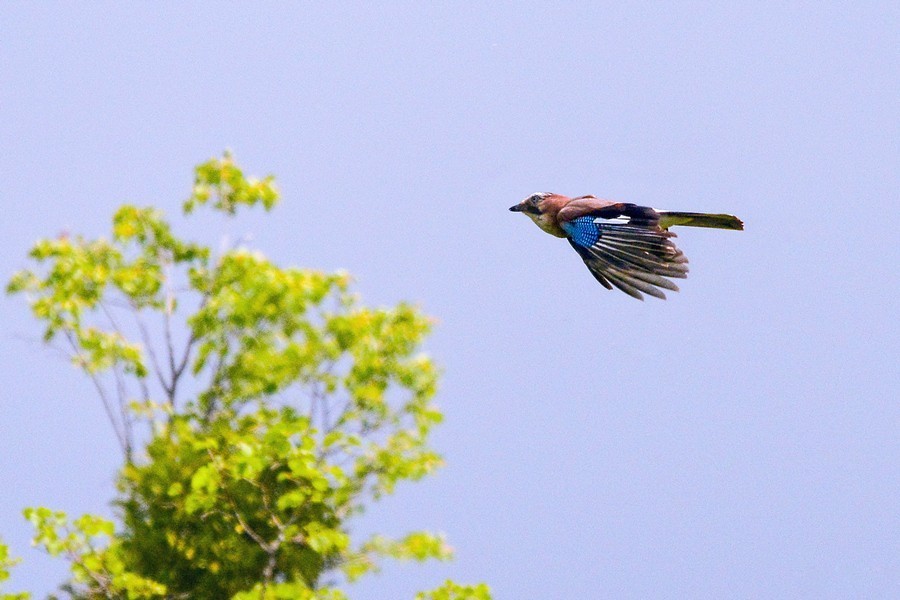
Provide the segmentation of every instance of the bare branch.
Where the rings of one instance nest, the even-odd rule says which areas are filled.
[[[113,329],[122,339],[126,339],[126,338],[115,317],[112,312],[104,301],[101,300],[97,302],[102,311],[109,321]]]
[[[125,457],[128,459],[130,451],[124,434],[121,430],[120,425],[116,420],[109,398],[99,379],[96,374],[85,368],[85,369],[99,394],[105,411],[113,429]],[[65,329],[64,333],[71,346],[73,351],[81,364],[87,366],[87,361],[79,348],[71,330]]]
[[[212,400],[209,403],[204,412],[204,420],[207,421],[211,418],[217,406],[216,401],[220,394],[221,383],[225,378],[224,366],[226,354],[218,354],[216,365],[213,369],[211,379],[207,389],[213,392]]]
[[[315,425],[315,416],[318,407],[321,419],[321,430],[326,433],[332,430],[333,426],[330,422],[330,406],[325,384],[320,377],[312,382],[310,393],[310,408],[308,417],[311,425]],[[322,371],[323,377],[331,375],[335,366],[335,361],[329,361]]]
[[[164,270],[165,304],[163,313],[164,321],[164,334],[168,357],[170,376],[170,382],[166,390],[170,405],[174,407],[176,402],[178,384],[188,365],[190,360],[191,353],[198,340],[196,333],[192,331],[184,348],[181,358],[176,361],[175,345],[173,341],[172,324],[172,317],[174,313],[176,288],[172,284],[172,262],[166,262]],[[197,311],[204,309],[209,297],[209,293],[204,293]]]
[[[150,395],[149,388],[146,382],[146,378],[142,377],[138,377],[138,380],[144,402],[150,402]]]
[[[117,394],[120,414],[126,445],[126,462],[130,462],[133,448],[133,435],[131,418],[127,409],[128,391],[126,383],[119,364],[115,364],[113,368],[114,377],[116,382]]]
[[[198,341],[198,337],[193,329],[185,346],[183,354],[177,366],[174,370],[171,385],[171,394],[174,400],[178,384],[189,362],[192,350]],[[197,310],[198,312],[204,309],[210,297],[209,293],[203,293],[202,298]]]
[[[161,387],[168,397],[170,394],[170,389],[165,379],[146,325],[141,317],[140,313],[141,309],[132,301],[130,304],[138,326],[143,343],[150,358],[152,368]],[[149,399],[149,394],[145,394]]]
[[[130,461],[133,445],[133,435],[131,423],[131,419],[127,410],[128,392],[127,386],[120,365],[117,361],[112,370],[116,382],[117,396],[122,427],[122,432],[125,438],[126,448],[126,456],[128,463]],[[116,319],[104,302],[100,301],[99,305],[109,321],[113,329],[120,338],[126,340],[125,336]]]
[[[171,286],[171,264],[166,262],[163,270],[164,276],[165,298],[165,303],[163,312],[164,324],[164,333],[170,377],[170,385],[167,390],[169,404],[174,407],[175,403],[175,384],[176,372],[175,353],[172,335],[171,317],[174,310],[174,296]]]
[[[191,350],[198,340],[194,332],[192,332],[185,347],[183,355],[173,373],[172,387],[174,396],[175,389],[180,378],[185,370],[190,358]]]

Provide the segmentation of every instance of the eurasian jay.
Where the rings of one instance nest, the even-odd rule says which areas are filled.
[[[630,204],[599,199],[591,195],[572,198],[552,193],[542,192],[533,194],[508,210],[524,213],[542,230],[554,236],[566,238],[584,261],[593,276],[607,289],[617,288],[636,299],[643,300],[642,292],[664,300],[665,296],[660,288],[677,292],[679,288],[667,278],[687,278],[687,259],[670,239],[677,236],[668,228],[677,225],[738,230],[743,230],[743,222],[733,215],[666,211]]]

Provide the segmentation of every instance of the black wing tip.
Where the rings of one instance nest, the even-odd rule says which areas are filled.
[[[589,247],[579,245],[569,236],[568,241],[578,253],[595,279],[608,290],[615,288],[633,298],[644,301],[644,294],[666,301],[665,290],[676,292],[680,289],[667,278],[685,279],[688,272],[688,258],[670,240],[674,233],[632,225],[615,224],[599,226],[600,235],[595,244]]]

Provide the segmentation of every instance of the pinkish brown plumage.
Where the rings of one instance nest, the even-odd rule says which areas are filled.
[[[678,292],[678,287],[667,278],[687,278],[687,259],[671,240],[676,235],[667,229],[676,225],[742,230],[744,224],[733,215],[662,211],[633,204],[603,200],[590,195],[572,198],[553,193],[542,192],[533,194],[509,210],[526,214],[541,230],[555,236],[566,238],[582,258],[594,277],[609,290],[615,287],[642,301],[644,293],[663,299],[665,295],[660,288]]]

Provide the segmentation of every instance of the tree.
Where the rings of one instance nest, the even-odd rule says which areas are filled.
[[[63,513],[40,507],[24,511],[36,528],[35,543],[52,555],[63,555],[71,562],[72,578],[62,589],[75,598],[345,598],[338,585],[377,570],[383,558],[448,560],[452,552],[440,536],[418,531],[398,540],[377,536],[354,546],[349,535],[349,521],[370,502],[391,494],[399,481],[418,480],[434,471],[442,461],[428,446],[429,432],[443,418],[433,403],[439,371],[420,347],[431,326],[427,318],[407,303],[387,308],[365,308],[352,292],[349,275],[277,266],[258,252],[239,246],[217,254],[200,242],[181,240],[158,210],[125,205],[114,214],[111,240],[63,236],[37,242],[30,255],[39,267],[15,274],[7,292],[26,294],[49,343],[62,343],[76,365],[92,379],[123,455],[115,505],[120,526],[90,514],[70,522]],[[272,177],[247,178],[227,153],[196,167],[193,189],[183,208],[187,215],[204,206],[232,216],[242,207],[272,209],[280,198]],[[418,600],[489,599],[488,587],[447,583]]]
[[[8,545],[7,547],[0,538],[0,585],[10,577],[10,569],[17,564],[21,560],[10,556]],[[8,593],[4,593],[0,589],[0,600],[27,600],[29,594],[21,593],[14,594]]]

